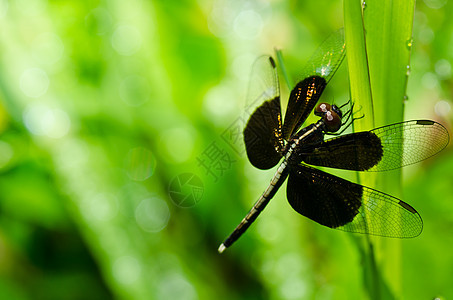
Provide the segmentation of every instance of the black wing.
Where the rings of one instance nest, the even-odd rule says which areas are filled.
[[[449,142],[449,134],[445,127],[435,121],[425,120],[414,120],[393,124],[374,129],[370,131],[349,134],[333,138],[325,141],[317,145],[306,145],[301,149],[300,160],[312,165],[359,171],[383,171],[395,169],[422,161],[436,154],[446,147]]]
[[[276,66],[274,60],[269,56],[262,56],[254,63],[247,100],[246,114],[250,116],[244,129],[244,140],[247,156],[254,167],[261,169],[268,169],[276,165],[282,156],[280,152],[284,145],[281,133],[281,113],[280,96]]]
[[[287,141],[292,135],[304,122],[313,109],[327,84],[333,76],[343,60],[345,55],[344,33],[342,28],[329,37],[316,51],[310,59],[305,68],[301,76],[302,80],[295,86],[291,92],[283,125],[283,136]]]
[[[302,165],[296,165],[290,172],[287,187],[287,197],[290,204],[297,212],[322,225],[333,228],[351,232],[368,234],[389,237],[405,238],[416,237],[421,233],[423,226],[422,219],[415,209],[408,204],[396,198],[373,189],[362,186],[310,167]]]

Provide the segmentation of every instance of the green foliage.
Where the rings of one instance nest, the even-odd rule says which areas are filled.
[[[400,1],[388,2],[366,1],[361,7],[359,1],[345,1],[345,21],[351,92],[351,97],[367,117],[357,121],[354,125],[356,130],[359,131],[397,122],[403,121],[403,107],[406,96],[406,89],[409,67],[409,58],[412,45],[412,26],[415,1]],[[366,262],[364,270],[366,286],[371,299],[393,298],[397,295],[401,296],[401,246],[399,241],[378,242],[378,249],[386,261],[376,262],[376,252],[373,245],[373,239],[368,239],[369,246],[367,254],[364,258]],[[375,186],[382,190],[391,191],[393,195],[401,197],[401,172],[395,170],[389,174],[374,176],[367,174],[360,175],[360,180],[364,185]]]

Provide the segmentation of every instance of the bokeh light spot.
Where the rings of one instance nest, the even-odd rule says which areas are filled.
[[[303,267],[303,263],[301,254],[291,253],[287,253],[283,255],[282,255],[277,262],[276,267],[276,272],[279,274],[280,278],[285,278],[289,276],[293,276],[298,274],[302,271]]]
[[[244,81],[248,82],[250,79],[250,71],[252,67],[254,61],[256,61],[256,55],[250,53],[246,53],[241,55],[240,55],[235,58],[231,66],[232,73],[238,78]]]
[[[424,3],[429,7],[433,9],[439,9],[443,7],[447,2],[447,0],[424,0]]]
[[[211,12],[208,18],[208,28],[215,36],[220,37],[224,37],[230,34],[235,15],[234,10],[230,6],[226,5],[220,4],[220,1],[214,2],[214,7]]]
[[[161,135],[162,142],[165,147],[164,151],[169,155],[165,158],[168,158],[175,162],[180,163],[187,161],[191,156],[193,152],[195,141],[194,143],[195,135],[189,126],[182,128],[174,128],[163,131]],[[184,145],[184,147],[175,146],[175,141],[178,141],[178,145]]]
[[[451,108],[451,106],[449,102],[444,100],[441,100],[437,102],[434,107],[435,113],[439,116],[446,117],[450,114]]]
[[[116,280],[120,283],[126,285],[134,284],[141,275],[141,267],[138,261],[135,257],[129,256],[124,256],[117,259],[113,264],[113,275]]]
[[[8,11],[9,5],[8,1],[6,0],[0,0],[0,18],[1,18],[5,17]]]
[[[20,88],[25,95],[32,98],[37,98],[43,95],[47,92],[50,82],[48,77],[45,71],[39,68],[32,68],[25,70],[22,74],[20,78]]]
[[[72,174],[77,170],[80,170],[82,165],[87,163],[90,152],[89,148],[84,141],[74,138],[67,138],[58,143],[58,147],[59,151],[56,157],[59,167]]]
[[[71,124],[70,120],[67,114],[63,110],[56,108],[52,109],[44,105],[38,104],[30,104],[26,109],[24,113],[24,121],[27,128],[30,132],[36,135],[41,136],[46,136],[57,139],[65,136],[69,132]]]
[[[441,59],[437,61],[435,65],[435,70],[441,79],[447,79],[451,77],[451,65],[449,61],[445,59]]]
[[[261,237],[263,239],[269,242],[275,242],[277,239],[281,234],[282,230],[282,226],[280,220],[279,220],[274,217],[271,216],[266,219],[266,222],[257,222],[257,231]]]
[[[130,150],[126,158],[126,168],[128,176],[132,179],[137,181],[141,181],[145,180],[154,174],[154,171],[156,167],[156,160],[152,152],[142,147],[138,147]]]
[[[428,72],[424,74],[422,78],[422,83],[424,87],[430,89],[434,89],[438,88],[439,84],[439,82],[436,75],[434,73]]]
[[[99,238],[100,246],[103,250],[108,252],[114,255],[118,256],[126,253],[131,245],[131,238],[128,234],[126,230],[115,227],[111,227],[105,230]]]
[[[83,211],[84,215],[92,219],[103,221],[107,221],[110,220],[116,216],[118,212],[118,200],[113,194],[105,193],[99,193],[93,197],[89,197],[84,200],[83,205]]]
[[[235,112],[236,102],[231,100],[236,99],[234,92],[228,86],[220,85],[210,89],[206,94],[203,104],[203,108],[205,116],[209,118],[214,122],[219,122],[220,120],[224,120],[231,119]]]
[[[303,299],[306,297],[308,290],[307,284],[302,278],[296,277],[289,277],[280,285],[279,290],[281,298],[282,299]]]
[[[419,38],[418,41],[423,44],[428,44],[432,42],[434,38],[435,35],[433,30],[429,27],[425,27],[424,29],[420,30],[419,34]]]
[[[62,41],[59,36],[53,33],[42,33],[36,37],[33,41],[33,50],[32,54],[35,60],[40,63],[48,65],[51,65],[57,62],[62,57],[64,50],[64,46]]]
[[[167,300],[168,299],[183,299],[187,300],[198,299],[198,297],[194,288],[190,282],[179,273],[171,273],[163,277],[162,277],[158,288],[158,292],[157,299]]]
[[[140,106],[145,103],[150,99],[150,91],[149,89],[150,85],[148,81],[145,77],[136,75],[132,75],[123,79],[119,87],[119,94],[121,99],[127,104],[131,106],[136,107]]]
[[[14,0],[15,4],[17,5],[18,11],[25,15],[31,16],[35,16],[40,14],[44,12],[47,7],[47,0]]]
[[[70,120],[67,114],[63,110],[59,109],[53,109],[48,111],[46,115],[42,117],[46,120],[45,127],[46,128],[45,133],[48,137],[55,138],[55,139],[60,138],[64,136],[69,132],[70,126]]]
[[[252,10],[246,10],[239,13],[234,22],[234,29],[236,33],[240,38],[250,40],[256,38],[261,33],[263,25],[263,20],[259,14]]]
[[[12,147],[7,143],[3,141],[0,141],[0,168],[2,168],[6,166],[13,156],[14,152]]]
[[[112,17],[108,11],[105,8],[100,7],[93,9],[85,18],[85,26],[93,32],[98,35],[103,35],[105,34],[111,29],[112,25]]]
[[[144,231],[149,232],[158,232],[164,229],[167,225],[170,218],[170,211],[168,206],[166,202],[156,197],[152,197],[141,201],[137,207],[135,213],[135,218],[137,223]]]
[[[140,49],[142,42],[142,37],[140,33],[136,27],[128,25],[122,25],[117,27],[117,28],[113,34],[111,39],[112,47],[120,54],[125,56],[129,56],[134,54]]]

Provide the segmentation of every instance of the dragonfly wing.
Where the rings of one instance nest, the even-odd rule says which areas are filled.
[[[415,209],[408,204],[396,198],[376,190],[356,184],[338,177],[304,165],[296,165],[290,172],[287,187],[287,197],[290,204],[297,212],[322,225],[333,228],[351,232],[398,238],[408,238],[417,236],[421,233],[423,226],[422,219]]]
[[[325,87],[333,76],[344,59],[346,50],[344,40],[344,30],[340,29],[327,38],[315,52],[306,65],[301,75],[299,75],[300,81],[291,92],[283,125],[283,137],[288,140],[301,126],[305,121],[313,109],[321,95]]]
[[[276,66],[274,60],[269,56],[261,56],[254,64],[247,98],[246,117],[248,120],[243,133],[247,156],[252,164],[259,169],[268,169],[276,165],[281,158],[280,152],[284,145],[281,130],[281,113],[280,96]]]
[[[317,145],[305,145],[299,153],[299,160],[312,165],[359,171],[385,171],[395,169],[422,161],[436,154],[446,147],[449,142],[449,135],[445,127],[435,121],[423,120],[414,120],[388,125],[365,132],[353,133],[337,137],[324,141]]]

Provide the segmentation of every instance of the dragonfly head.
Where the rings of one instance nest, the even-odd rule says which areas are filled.
[[[340,109],[335,105],[331,105],[327,103],[321,103],[316,106],[314,110],[314,114],[322,118],[325,127],[325,131],[328,132],[335,132],[339,130],[342,124],[342,113]]]

